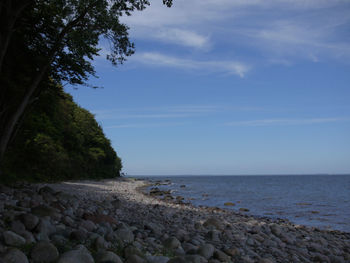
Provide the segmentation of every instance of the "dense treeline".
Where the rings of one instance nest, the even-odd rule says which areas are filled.
[[[91,113],[74,103],[71,96],[64,92],[58,85],[48,84],[50,87],[43,92],[38,100],[29,111],[6,155],[4,163],[4,171],[7,175],[3,179],[8,180],[49,181],[71,179],[94,178],[109,178],[118,176],[122,166],[121,161],[111,146],[109,140],[105,137],[103,132]]]
[[[120,21],[120,16],[127,16],[136,11],[142,11],[150,4],[150,0],[8,0],[1,0],[0,6],[0,180],[6,179],[9,174],[33,173],[38,178],[48,178],[106,177],[119,172],[120,164],[114,154],[102,132],[89,113],[78,107],[73,106],[72,101],[60,91],[51,91],[58,86],[52,84],[88,85],[88,77],[96,75],[92,61],[100,52],[99,40],[103,39],[109,43],[110,50],[106,58],[114,65],[121,65],[134,51],[134,45],[129,39],[128,26]],[[164,5],[170,7],[173,0],[163,0]]]

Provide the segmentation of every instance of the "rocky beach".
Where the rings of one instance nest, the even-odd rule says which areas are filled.
[[[177,197],[160,191],[155,187],[149,192],[145,190],[150,182],[126,178],[118,178],[113,180],[68,182],[53,184],[24,184],[13,187],[0,186],[0,262],[11,263],[41,262],[74,263],[161,263],[250,262],[268,263],[277,262],[350,262],[350,233],[332,230],[325,230],[293,224],[286,220],[250,216],[240,212],[212,207],[195,207],[190,204],[184,204],[181,196]]]

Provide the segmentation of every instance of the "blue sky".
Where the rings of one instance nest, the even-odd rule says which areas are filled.
[[[125,172],[131,175],[217,174],[292,174],[315,173],[350,173],[350,0],[307,0],[303,1],[281,0],[175,0],[172,8],[166,8],[157,0],[147,9],[122,20],[130,26],[130,36],[136,45],[136,52],[123,66],[113,67],[104,59],[108,49],[107,43],[101,42],[101,56],[96,58],[94,62],[99,79],[91,79],[89,83],[105,87],[95,90],[82,87],[76,90],[66,87],[80,105],[94,113],[123,162]]]

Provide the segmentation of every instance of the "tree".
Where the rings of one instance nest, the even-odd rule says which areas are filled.
[[[110,54],[106,57],[114,65],[122,64],[126,58],[134,53],[134,44],[128,39],[128,26],[120,22],[119,18],[124,15],[129,15],[136,10],[142,10],[149,5],[149,0],[2,0],[0,4],[0,89],[0,166],[11,138],[15,135],[20,123],[29,107],[47,87],[44,83],[50,80],[59,83],[65,82],[75,85],[86,84],[88,77],[95,74],[91,61],[99,52],[98,44],[100,39],[105,37],[109,42],[111,47]],[[164,5],[170,7],[173,0],[163,0]]]

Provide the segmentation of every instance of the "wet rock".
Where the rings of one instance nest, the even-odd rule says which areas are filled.
[[[29,263],[27,256],[21,251],[19,249],[13,248],[7,251],[3,258],[3,262],[6,263]]]
[[[13,246],[17,247],[20,246],[24,245],[26,242],[26,240],[21,236],[11,231],[5,231],[3,234],[4,241],[6,245]]]
[[[57,249],[54,245],[49,242],[43,241],[36,243],[31,252],[31,258],[32,258],[34,262],[42,263],[46,263],[55,262],[58,258],[59,254]]]

